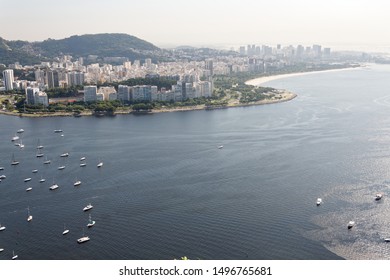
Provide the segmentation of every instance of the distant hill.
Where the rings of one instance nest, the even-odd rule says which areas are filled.
[[[50,39],[40,42],[16,41],[8,41],[0,37],[0,63],[7,64],[18,62],[23,65],[30,64],[35,64],[41,61],[50,60],[62,55],[70,55],[76,58],[82,57],[86,58],[89,55],[94,55],[101,59],[105,57],[125,57],[131,60],[148,58],[157,59],[162,50],[148,42],[131,35],[114,33],[106,34],[92,34],[77,36],[77,35],[67,38],[58,40]]]

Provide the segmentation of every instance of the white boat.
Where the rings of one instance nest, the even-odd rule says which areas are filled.
[[[28,182],[31,181],[32,178],[28,178],[24,179],[24,182]]]
[[[86,160],[86,157],[82,157],[81,156],[80,161],[82,161]]]
[[[17,130],[17,133],[23,133],[24,131],[24,129],[21,129]]]
[[[91,215],[89,215],[89,221],[87,225],[87,227],[91,227],[95,225],[95,220],[94,222],[91,218]]]
[[[38,181],[41,183],[45,182],[45,181],[44,177],[43,179],[41,175],[41,179]]]
[[[316,204],[317,206],[321,205],[322,201],[322,199],[321,198],[317,198]]]
[[[74,186],[78,186],[81,185],[81,181],[79,180],[77,180],[74,184]]]
[[[92,203],[89,204],[83,208],[83,211],[87,211],[93,208],[94,207],[90,204]]]
[[[67,230],[64,223],[64,230],[62,234],[65,235],[69,233],[70,231],[68,228]]]
[[[39,170],[36,169],[32,170],[32,173],[37,173],[38,171]]]
[[[347,226],[348,229],[351,229],[355,224],[355,222],[353,221],[349,221],[348,225]]]
[[[55,132],[53,133],[59,133],[63,131],[61,129],[57,129],[53,131]]]
[[[0,248],[0,252],[3,252],[5,250],[2,248]]]
[[[65,169],[65,166],[61,166],[57,168],[59,169],[57,170],[61,170]]]
[[[39,151],[35,154],[37,155],[35,156],[39,158],[44,156],[45,155],[41,152]]]
[[[86,163],[82,163],[81,162],[80,167],[85,167],[86,165]]]
[[[51,160],[48,160],[46,156],[46,160],[42,163],[46,164],[50,164],[51,162]]]
[[[34,217],[30,214],[29,207],[26,209],[28,210],[27,221],[30,222],[33,218]]]
[[[97,166],[99,168],[103,166],[103,162],[99,162]]]
[[[56,184],[52,184],[54,185],[51,185],[49,189],[51,190],[55,190],[60,187]]]
[[[15,160],[14,153],[12,157],[11,165],[18,165],[19,163],[19,162]]]
[[[18,258],[18,255],[15,255],[14,250],[13,253],[12,260],[14,260]]]
[[[83,230],[83,236],[81,238],[77,239],[77,241],[79,244],[82,243],[89,241],[90,239],[89,237],[85,235],[84,228]]]
[[[61,157],[68,157],[69,155],[69,153],[64,153],[59,156]]]
[[[376,202],[377,201],[382,199],[383,195],[382,193],[377,193],[375,197]]]
[[[39,150],[44,148],[44,146],[40,144],[40,140],[38,139],[37,143],[37,147],[35,147]]]
[[[4,225],[3,227],[0,223],[0,231],[4,231],[6,228]]]
[[[20,137],[16,135],[13,137],[12,137],[11,141],[16,141],[20,139]]]
[[[5,179],[6,177],[6,175],[0,175],[0,179]]]
[[[390,238],[385,238],[384,241],[386,242],[390,242]]]
[[[64,137],[64,134],[61,134],[61,137]]]
[[[22,150],[25,146],[22,142],[22,140],[20,140],[19,148],[20,147]]]
[[[4,167],[0,167],[1,172],[3,169],[4,171]]]
[[[223,147],[223,145],[220,145],[219,147],[218,145],[218,149],[222,149]]]
[[[26,192],[28,192],[32,190],[32,187],[28,187],[27,189],[26,187]]]

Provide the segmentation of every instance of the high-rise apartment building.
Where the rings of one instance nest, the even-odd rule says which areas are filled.
[[[123,85],[119,85],[118,88],[118,99],[122,101],[129,101],[130,99],[130,90],[129,86]]]
[[[55,88],[59,87],[59,76],[57,71],[53,71],[49,70],[50,71],[47,71],[46,75],[48,88]]]
[[[14,77],[14,73],[12,69],[8,69],[3,71],[3,77],[4,85],[6,90],[13,90]]]
[[[49,102],[47,94],[45,92],[41,92],[40,93],[39,88],[27,87],[26,90],[26,101],[28,105],[36,105],[41,104],[45,106],[49,106]]]
[[[35,95],[39,92],[39,88],[37,88],[27,87],[26,90],[26,101],[28,105],[34,105],[35,103]]]
[[[90,102],[97,101],[97,87],[95,86],[84,86],[84,102]]]

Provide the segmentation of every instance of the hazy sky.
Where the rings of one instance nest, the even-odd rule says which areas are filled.
[[[390,46],[390,1],[374,0],[246,0],[199,0],[195,1],[181,0],[70,0],[63,1],[45,0],[14,1],[10,0],[0,0],[0,37],[10,40],[42,41],[48,38],[58,39],[76,35],[100,33],[127,33],[146,40],[160,47],[172,45],[238,45],[268,43],[296,44],[351,45],[373,45]]]

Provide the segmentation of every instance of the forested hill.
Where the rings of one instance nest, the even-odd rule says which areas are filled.
[[[76,58],[81,57],[85,58],[90,55],[94,55],[101,59],[105,57],[125,57],[130,60],[147,58],[158,59],[160,49],[149,42],[127,34],[109,33],[101,34],[76,35],[68,38],[56,40],[52,39],[48,39],[42,42],[14,41],[8,41],[0,37],[0,63],[7,64],[18,62],[23,65],[28,64],[34,64],[45,60],[50,60],[62,55],[70,55]]]

